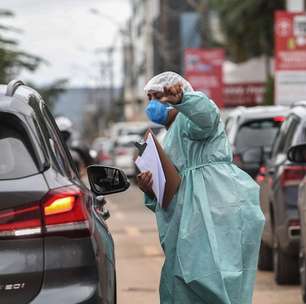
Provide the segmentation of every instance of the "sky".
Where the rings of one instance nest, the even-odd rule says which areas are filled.
[[[9,9],[15,13],[15,17],[1,21],[19,28],[23,32],[9,35],[17,38],[22,49],[30,53],[38,55],[47,60],[48,64],[43,64],[35,73],[23,72],[19,78],[33,82],[39,85],[49,84],[55,80],[65,78],[69,79],[69,85],[73,87],[108,85],[108,76],[101,72],[101,67],[106,61],[107,57],[104,52],[97,52],[97,49],[105,48],[116,45],[115,60],[115,85],[119,86],[122,82],[121,63],[121,38],[118,34],[120,27],[123,27],[130,14],[129,0],[1,0],[0,9]]]

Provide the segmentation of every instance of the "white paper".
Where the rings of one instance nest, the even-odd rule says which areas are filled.
[[[152,189],[154,193],[159,204],[162,205],[164,194],[166,181],[165,176],[159,156],[154,140],[151,134],[149,134],[146,142],[147,144],[146,148],[142,155],[137,158],[135,162],[136,165],[141,172],[149,171],[152,173],[153,183]]]

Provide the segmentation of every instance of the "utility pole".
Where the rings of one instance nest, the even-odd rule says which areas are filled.
[[[115,89],[114,78],[114,53],[117,49],[116,44],[117,41],[120,36],[124,37],[128,36],[129,40],[131,39],[129,33],[130,32],[125,29],[124,29],[122,24],[112,18],[112,16],[105,15],[105,14],[96,9],[91,9],[90,12],[91,13],[95,15],[99,16],[107,20],[114,26],[117,28],[118,32],[115,37],[110,47],[100,48],[99,48],[95,51],[100,52],[106,54],[107,58],[107,73],[109,80],[109,89],[110,99],[111,105],[116,107],[115,114],[116,118],[122,118],[118,116],[122,115],[122,112],[120,108],[119,110],[120,103],[117,103],[115,99],[115,94],[114,87]]]
[[[106,64],[101,65],[101,69],[106,69],[107,69],[106,73],[105,72],[105,70],[101,71],[101,74],[105,74],[106,74],[109,82],[109,97],[111,105],[114,105],[115,103],[114,84],[114,55],[115,49],[112,45],[111,47],[100,48],[97,50],[99,53],[103,53],[106,54],[107,57]]]

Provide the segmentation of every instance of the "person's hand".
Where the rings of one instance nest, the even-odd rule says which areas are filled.
[[[164,94],[162,98],[160,99],[162,103],[163,102],[175,105],[181,102],[183,95],[183,91],[182,84],[178,83],[178,84],[170,86],[164,88]]]
[[[143,172],[137,175],[137,179],[138,187],[145,193],[151,196],[154,196],[153,189],[152,191],[153,180],[151,172],[147,171],[145,172]]]

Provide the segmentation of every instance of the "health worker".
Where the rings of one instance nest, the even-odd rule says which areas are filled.
[[[164,150],[177,169],[181,177],[180,187],[167,209],[162,208],[157,202],[152,190],[152,176],[150,172],[143,172],[137,176],[139,188],[145,193],[145,205],[156,214],[160,240],[165,256],[165,260],[162,270],[160,284],[160,304],[251,304],[256,274],[259,249],[264,222],[264,217],[259,205],[259,187],[249,176],[232,163],[232,151],[224,129],[224,125],[220,118],[220,111],[214,102],[201,92],[195,92],[187,81],[178,74],[171,72],[166,72],[152,78],[144,88],[149,100],[146,112],[151,121],[165,126],[168,130],[163,142]]]

